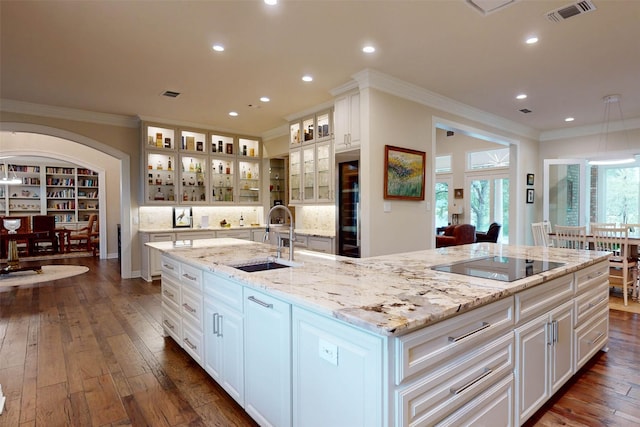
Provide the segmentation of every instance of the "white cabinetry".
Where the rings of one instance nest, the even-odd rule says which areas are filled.
[[[313,313],[293,307],[293,426],[365,426],[370,427],[382,425],[383,413],[382,378],[379,374],[383,368],[383,345],[387,339],[357,329]]]
[[[291,425],[291,309],[290,305],[261,292],[244,287],[245,338],[245,409],[260,425],[284,427]]]
[[[228,279],[205,271],[204,276],[204,290],[205,294],[204,311],[204,331],[205,351],[204,368],[240,405],[244,405],[244,347],[242,287]]]
[[[162,273],[161,259],[161,255],[158,250],[145,245],[148,242],[154,242],[175,241],[175,233],[141,233],[142,251],[142,263],[141,274],[143,279],[147,281],[152,281],[154,277],[158,277]]]
[[[514,341],[513,336],[513,299],[508,298],[395,339],[396,374],[394,384],[396,411],[395,425],[433,425],[450,417],[457,417],[456,410],[465,411],[466,405],[474,405],[474,412],[486,412],[489,418],[507,415],[499,424],[513,424],[512,410],[505,411],[505,404],[512,408],[513,394]],[[495,406],[493,401],[482,398],[499,383],[502,397],[506,400],[504,404]]]
[[[334,111],[335,142],[334,147],[336,153],[355,149],[360,147],[360,94],[357,92],[340,96],[335,100]]]

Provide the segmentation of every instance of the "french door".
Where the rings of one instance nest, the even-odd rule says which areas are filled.
[[[464,209],[469,213],[464,215],[472,225],[474,225],[478,231],[487,231],[491,222],[496,222],[502,225],[499,242],[508,242],[509,234],[509,191],[510,183],[508,171],[500,172],[495,171],[491,173],[471,173],[467,174],[466,179],[467,183],[466,187],[469,192],[469,197],[465,197],[469,204]]]
[[[551,225],[576,226],[586,225],[589,217],[587,213],[588,200],[587,181],[587,161],[582,159],[544,159],[543,186],[543,220],[549,221]]]

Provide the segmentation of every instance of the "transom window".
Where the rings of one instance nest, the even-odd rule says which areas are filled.
[[[510,152],[509,147],[502,148],[482,151],[473,152],[469,152],[467,161],[468,163],[468,170],[472,170],[496,168],[502,168],[509,167],[509,154]]]

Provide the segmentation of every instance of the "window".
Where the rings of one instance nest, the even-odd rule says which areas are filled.
[[[592,177],[597,175],[596,199],[591,202],[596,204],[596,209],[591,210],[597,212],[597,219],[593,222],[609,222],[622,224],[627,223],[640,223],[640,166],[633,165],[625,166],[600,166],[592,170]]]
[[[436,182],[435,189],[435,224],[437,228],[447,226],[449,223],[449,213],[450,179],[445,181],[440,181]]]
[[[435,159],[435,172],[438,173],[448,173],[452,172],[452,168],[451,166],[452,160],[452,156],[450,155],[445,155],[441,156],[437,156]]]
[[[468,153],[468,170],[473,170],[493,168],[505,168],[509,167],[510,150],[509,147]]]

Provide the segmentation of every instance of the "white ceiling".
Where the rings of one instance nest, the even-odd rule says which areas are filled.
[[[462,0],[364,1],[282,1],[274,8],[257,1],[0,1],[1,27],[0,98],[100,112],[172,120],[259,136],[286,123],[285,117],[331,100],[331,90],[346,83],[359,70],[373,69],[538,131],[602,123],[604,110],[603,95],[621,94],[625,119],[640,117],[640,0],[592,0],[598,10],[557,23],[546,20],[545,13],[570,3],[566,0],[520,0],[485,17]],[[377,46],[377,52],[367,57],[360,49],[367,41]],[[210,47],[215,41],[224,43],[227,51],[215,54]],[[525,38],[535,33],[541,40],[537,45],[524,45]],[[160,96],[166,90],[182,92],[176,100]],[[300,77],[307,72],[316,78],[313,83],[302,83]],[[526,101],[514,100],[521,91],[530,95]],[[273,101],[262,105],[258,99],[265,94]],[[562,120],[569,115],[577,119],[569,125]],[[239,112],[239,118],[228,117],[230,109]],[[533,110],[528,115],[520,112],[521,107]]]

